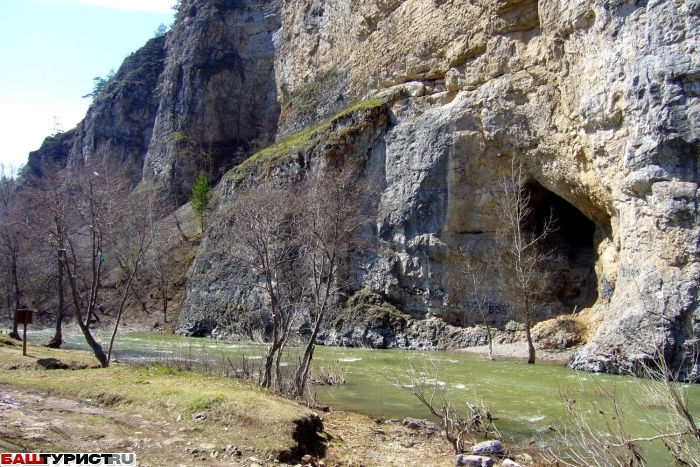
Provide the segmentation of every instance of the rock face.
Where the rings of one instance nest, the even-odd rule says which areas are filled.
[[[280,27],[278,2],[259,0],[248,1],[234,0],[205,1],[185,0],[179,9],[178,18],[168,36],[168,54],[164,71],[159,81],[160,100],[149,148],[143,168],[143,180],[160,182],[170,191],[187,199],[197,171],[203,169],[217,179],[225,170],[242,161],[241,151],[254,140],[261,137],[270,138],[275,134],[279,114],[274,71],[274,35]]]
[[[273,1],[207,0],[183,0],[172,30],[166,35],[150,40],[144,47],[127,58],[101,94],[95,98],[84,120],[59,145],[54,141],[58,136],[49,139],[29,162],[28,166],[39,175],[46,162],[57,161],[79,164],[94,159],[121,166],[131,174],[135,184],[142,181],[158,183],[179,200],[186,200],[198,171],[204,170],[211,180],[218,180],[224,172],[243,160],[250,144],[259,139],[271,139],[276,131],[279,114],[274,69],[274,35],[280,28],[279,3]]]
[[[488,334],[484,328],[464,328],[448,325],[442,319],[433,318],[417,320],[402,312],[387,302],[380,296],[365,289],[354,294],[343,309],[330,319],[318,337],[318,342],[323,345],[352,347],[363,346],[384,349],[390,348],[415,350],[422,349],[455,349],[488,344]]]
[[[219,336],[249,333],[252,328],[271,325],[270,314],[261,312],[265,305],[265,295],[258,289],[245,284],[252,283],[249,272],[236,267],[228,254],[235,233],[229,230],[226,216],[227,202],[237,195],[238,187],[267,174],[290,183],[297,181],[304,170],[318,170],[326,158],[338,157],[365,160],[370,168],[380,160],[383,137],[388,123],[387,107],[381,102],[376,106],[348,112],[332,120],[326,129],[318,132],[303,144],[303,149],[289,153],[286,158],[276,158],[273,165],[264,160],[245,164],[227,174],[220,184],[221,196],[217,210],[212,215],[213,221],[205,234],[198,254],[189,274],[187,286],[187,296],[177,328],[178,332],[188,335]],[[329,141],[337,142],[329,145]]]
[[[243,0],[185,0],[166,43],[163,67],[155,86],[150,82],[101,107],[96,103],[83,125],[54,146],[84,160],[107,149],[142,170],[142,179],[163,183],[172,193],[187,194],[193,173],[204,167],[211,174],[236,164],[251,140],[278,131],[280,137],[325,121],[349,105],[373,96],[388,102],[380,114],[354,114],[361,127],[345,121],[338,125],[355,127],[352,145],[336,139],[329,144],[314,144],[264,170],[271,176],[292,180],[328,154],[365,158],[381,176],[375,254],[361,284],[415,319],[466,314],[466,325],[479,321],[450,284],[456,273],[455,255],[466,245],[486,251],[496,229],[497,184],[515,157],[524,164],[532,194],[534,223],[552,209],[559,225],[548,246],[556,247],[562,261],[550,266],[555,278],[554,292],[537,316],[538,320],[587,308],[603,317],[600,328],[571,364],[575,368],[594,371],[635,372],[639,363],[661,353],[687,376],[700,373],[692,355],[697,356],[699,257],[698,177],[700,154],[700,4],[697,0],[659,1],[607,0],[403,0],[291,0],[282,2]],[[238,288],[221,243],[222,230],[208,230],[191,273],[179,330],[185,333],[208,333],[225,324],[222,318],[265,305],[259,296]],[[223,181],[221,208],[249,172],[235,171]],[[489,321],[501,325],[513,317],[505,300],[490,309]],[[131,94],[143,106],[141,114],[127,104]],[[339,334],[357,332],[341,323]]]
[[[107,81],[101,93],[95,96],[86,116],[75,129],[46,138],[40,150],[30,153],[27,168],[30,174],[41,176],[46,169],[67,164],[76,165],[92,161],[102,161],[111,166],[120,166],[129,174],[135,184],[141,181],[143,163],[150,143],[156,112],[158,108],[157,88],[160,76],[164,68],[166,36],[162,36],[151,40],[142,48],[128,57],[113,77]]]
[[[157,87],[165,63],[166,53],[166,37],[162,36],[150,40],[144,47],[126,59],[113,78],[107,82],[103,91],[95,98],[85,118],[76,128],[76,140],[69,154],[70,164],[78,164],[95,159],[103,160],[112,165],[118,165],[128,170],[135,184],[141,180],[143,164],[150,144],[155,117],[159,106]]]
[[[276,74],[282,102],[289,103],[322,73],[335,69],[348,100],[379,94],[389,97],[394,124],[384,137],[386,182],[378,219],[380,237],[392,243],[397,253],[380,257],[366,282],[403,310],[417,316],[429,311],[441,313],[450,306],[450,251],[481,238],[486,243],[494,229],[494,186],[514,155],[523,160],[534,186],[560,210],[560,243],[569,262],[560,267],[565,282],[549,310],[554,314],[592,305],[605,316],[599,331],[571,364],[575,368],[598,371],[633,372],[636,363],[660,352],[677,364],[697,346],[691,330],[698,325],[698,166],[700,150],[700,91],[700,57],[698,46],[700,5],[697,1],[665,2],[598,1],[591,2],[535,1],[371,1],[319,0],[284,4],[282,40],[276,60]],[[320,109],[339,98],[330,94]],[[585,291],[593,281],[593,294]]]

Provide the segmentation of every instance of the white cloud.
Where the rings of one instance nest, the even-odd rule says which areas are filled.
[[[172,8],[176,1],[174,0],[51,0],[56,3],[65,3],[80,4],[89,6],[113,9],[159,13],[173,13]]]

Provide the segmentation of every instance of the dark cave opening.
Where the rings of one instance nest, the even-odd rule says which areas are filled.
[[[573,205],[535,181],[531,181],[528,186],[532,211],[532,224],[528,227],[540,231],[547,218],[551,215],[554,220],[555,231],[546,237],[542,245],[545,251],[553,251],[553,258],[547,266],[552,272],[553,283],[549,313],[557,314],[568,313],[592,306],[598,300],[597,278],[595,272],[595,263],[596,257],[594,239],[596,224]]]

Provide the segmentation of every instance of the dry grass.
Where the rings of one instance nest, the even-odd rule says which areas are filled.
[[[73,367],[97,362],[88,352],[56,350],[29,346],[28,357],[22,357],[22,347],[0,336],[0,396],[42,400],[26,404],[27,412],[43,425],[50,440],[27,440],[27,434],[36,433],[30,423],[22,425],[7,423],[0,411],[0,449],[6,452],[34,451],[113,452],[135,451],[142,465],[195,465],[213,467],[248,467],[250,455],[262,460],[257,465],[272,467],[280,463],[265,460],[270,456],[276,458],[297,446],[292,434],[298,420],[308,417],[311,413],[307,408],[272,394],[268,391],[236,380],[176,370],[160,366],[128,366],[116,365],[106,369],[46,370],[36,363],[39,359],[54,358]],[[324,460],[328,466],[349,467],[388,465],[415,467],[453,465],[453,452],[440,433],[426,433],[405,427],[400,423],[383,423],[362,415],[342,412],[323,413],[327,450]],[[199,423],[194,418],[203,413],[206,419]],[[235,453],[227,446],[237,446],[242,453]]]
[[[94,358],[83,352],[53,350],[30,346],[27,357],[22,356],[21,347],[3,345],[0,350],[0,385],[7,385],[27,392],[82,401],[90,400],[95,406],[117,408],[121,411],[140,414],[147,418],[163,418],[170,421],[181,420],[192,423],[194,415],[205,414],[206,420],[197,425],[208,437],[226,444],[247,444],[256,452],[274,455],[291,450],[296,444],[292,436],[296,421],[308,417],[311,413],[308,409],[259,388],[231,379],[180,371],[158,366],[142,367],[116,365],[106,369],[96,368],[72,370],[40,370],[39,359],[52,358],[74,367],[97,362]]]
[[[595,329],[594,324],[589,319],[576,316],[563,315],[553,319],[541,322],[534,326],[532,330],[533,336],[544,349],[559,350],[565,350],[586,343],[592,336]]]
[[[74,369],[97,367],[100,366],[93,354],[83,351],[64,351],[31,345],[31,340],[27,348],[27,357],[22,356],[22,342],[11,339],[5,335],[0,335],[0,370],[42,370],[49,366],[53,360],[60,361],[68,367]]]

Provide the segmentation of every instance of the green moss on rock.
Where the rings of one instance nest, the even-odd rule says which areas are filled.
[[[381,322],[386,323],[392,320],[406,321],[406,315],[378,294],[366,289],[362,289],[354,294],[348,301],[346,307],[339,313],[339,319],[347,319],[356,320],[360,322],[368,321],[373,322]]]
[[[382,99],[374,98],[361,101],[345,109],[326,121],[283,138],[272,145],[258,152],[228,173],[228,178],[239,182],[247,178],[261,179],[276,167],[294,160],[298,155],[308,153],[320,146],[331,146],[336,145],[348,135],[361,129],[363,125],[362,119],[352,119],[359,113],[384,107],[386,102]]]

